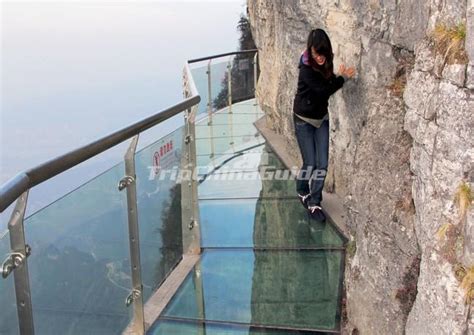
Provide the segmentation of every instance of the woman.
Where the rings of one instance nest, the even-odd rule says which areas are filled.
[[[315,29],[310,32],[307,43],[307,47],[300,59],[298,85],[297,92],[294,100],[293,115],[296,136],[303,160],[303,165],[297,179],[297,191],[299,199],[308,210],[311,217],[316,220],[325,221],[325,216],[321,208],[322,192],[328,166],[329,132],[328,98],[344,85],[345,80],[353,77],[355,73],[355,68],[346,68],[342,63],[339,68],[339,76],[335,75],[333,71],[333,55],[331,43],[327,34],[321,29]]]

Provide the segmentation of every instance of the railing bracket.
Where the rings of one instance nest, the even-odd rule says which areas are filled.
[[[140,298],[141,294],[140,290],[134,289],[127,297],[125,301],[126,307],[129,307],[133,302],[135,300],[139,298]]]
[[[132,177],[130,176],[126,176],[120,180],[118,186],[119,191],[121,191],[127,187],[135,181],[136,180]]]
[[[5,261],[3,262],[2,267],[2,276],[4,279],[8,277],[15,269],[20,267],[24,262],[27,257],[31,254],[31,249],[29,245],[26,245],[26,255],[20,252],[16,252],[10,253]]]

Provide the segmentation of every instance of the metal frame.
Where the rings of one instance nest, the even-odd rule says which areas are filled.
[[[258,70],[257,72],[258,62],[258,53],[256,53],[254,57],[253,63],[254,67],[254,93],[256,99],[257,80]]]
[[[234,146],[233,131],[233,123],[232,118],[233,120],[232,103],[232,59],[230,56],[227,68],[228,70],[228,111],[229,109],[228,116],[228,123],[230,127],[230,134],[231,140],[229,144],[230,144],[234,152],[235,150]]]
[[[228,62],[227,68],[228,80],[228,103],[229,115],[232,114],[232,59],[230,58]],[[231,121],[230,124],[232,124]]]
[[[135,123],[70,152],[55,158],[36,167],[22,172],[8,181],[0,187],[0,213],[12,204],[23,192],[77,165],[136,135],[199,103],[200,97],[195,89],[196,93],[179,103],[173,106]]]
[[[233,55],[251,53],[258,52],[258,49],[248,49],[250,50],[245,50],[220,54],[209,56],[201,58],[188,60],[188,62],[186,63],[190,64],[203,61],[206,60],[223,57]]]
[[[188,254],[201,254],[199,214],[198,197],[198,182],[196,174],[196,159],[195,122],[197,110],[197,106],[193,106],[185,111],[184,152],[181,163],[181,167],[192,174],[187,176],[189,180],[183,180],[181,185],[182,207],[182,221],[183,243],[183,253]],[[188,63],[186,63],[183,72],[183,92],[185,97],[191,95],[197,94],[197,90]]]
[[[210,59],[207,66],[207,72],[206,72],[208,79],[208,112],[209,122],[212,123],[212,92],[211,73],[211,65],[212,59]]]
[[[125,303],[127,307],[133,304],[133,318],[130,326],[135,334],[144,334],[145,330],[144,321],[143,294],[143,288],[141,276],[140,248],[139,235],[137,201],[135,162],[135,156],[136,148],[138,143],[139,135],[134,136],[124,157],[125,163],[125,177],[120,180],[118,187],[119,191],[126,189],[128,216],[129,244],[130,252],[131,273],[132,281],[132,288],[131,292],[127,297]]]
[[[34,327],[30,288],[27,259],[31,252],[30,247],[25,243],[24,224],[24,218],[27,202],[28,190],[21,195],[16,204],[10,220],[8,224],[9,233],[10,237],[11,253],[9,257],[3,264],[2,274],[5,279],[12,271],[14,275],[15,292],[20,334],[34,334]]]
[[[125,156],[126,175],[119,183],[119,190],[127,189],[127,200],[132,280],[132,290],[126,301],[126,305],[133,305],[134,311],[134,318],[132,326],[137,333],[144,334],[143,301],[140,258],[135,168],[134,157],[139,133],[144,131],[184,111],[185,117],[185,148],[182,160],[185,166],[191,169],[192,175],[188,182],[182,184],[183,244],[185,253],[197,254],[201,252],[199,227],[198,186],[198,179],[194,176],[196,163],[195,120],[197,112],[197,106],[201,99],[192,77],[189,64],[209,59],[208,88],[211,93],[211,73],[210,65],[212,59],[236,54],[255,53],[258,49],[253,49],[210,56],[191,60],[186,63],[184,71],[185,95],[184,100],[153,115],[98,139],[86,145],[50,160],[31,169],[23,171],[0,186],[0,213],[9,207],[14,201],[18,199],[9,224],[11,249],[11,253],[4,263],[2,269],[2,274],[5,278],[13,271],[14,277],[18,314],[21,334],[34,334],[34,325],[28,272],[27,259],[31,252],[30,248],[25,242],[24,228],[23,224],[29,189],[133,137],[132,142]],[[229,107],[231,112],[232,96],[232,86],[231,61],[229,61]],[[212,117],[212,97],[209,93],[209,112]]]
[[[211,76],[212,74],[211,69],[211,65],[212,59],[210,59],[208,63],[208,68],[207,72],[208,80],[208,121],[209,130],[210,134],[209,135],[211,139],[211,157],[213,157],[215,149],[214,139],[213,132],[213,124],[212,117],[213,113],[212,104],[212,91]]]

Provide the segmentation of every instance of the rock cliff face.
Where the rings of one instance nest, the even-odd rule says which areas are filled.
[[[352,233],[354,254],[349,257],[346,267],[346,282],[348,322],[345,327],[346,333],[356,329],[362,334],[453,334],[474,333],[471,305],[466,303],[466,290],[459,285],[474,263],[474,228],[472,211],[457,205],[459,185],[469,185],[473,178],[474,74],[474,0],[457,0],[379,0],[248,0],[251,25],[258,49],[261,72],[257,92],[258,100],[267,115],[269,125],[277,132],[285,135],[296,149],[291,116],[292,103],[297,81],[297,64],[310,30],[319,27],[325,29],[332,41],[336,70],[340,63],[357,67],[357,77],[345,83],[344,88],[330,99],[331,148],[330,169],[326,183],[327,191],[336,193],[343,199]],[[465,56],[452,60],[431,37],[439,23],[454,28],[465,22]],[[295,155],[295,165],[299,165],[299,157]]]

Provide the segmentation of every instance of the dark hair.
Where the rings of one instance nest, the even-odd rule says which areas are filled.
[[[327,79],[334,75],[333,70],[333,61],[334,55],[332,49],[331,43],[329,38],[325,31],[321,29],[315,29],[310,32],[308,37],[307,46],[307,51],[308,55],[309,63],[314,69],[321,72],[326,79]],[[326,59],[325,63],[321,66],[316,63],[313,58],[311,50],[312,46],[318,54],[324,55]]]

